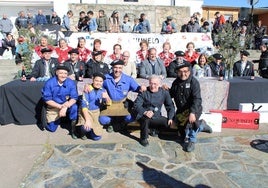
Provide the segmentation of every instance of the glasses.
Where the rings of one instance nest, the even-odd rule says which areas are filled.
[[[130,56],[124,55],[122,56],[124,57],[128,57]]]

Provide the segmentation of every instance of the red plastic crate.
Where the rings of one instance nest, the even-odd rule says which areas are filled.
[[[222,128],[226,128],[245,129],[258,129],[259,127],[259,120],[260,116],[259,112],[246,112],[227,110],[210,110],[210,112],[221,113],[222,115]]]

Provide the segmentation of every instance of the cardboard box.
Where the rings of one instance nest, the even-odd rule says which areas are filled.
[[[221,132],[222,124],[222,114],[220,113],[202,113],[199,119],[201,120],[201,119],[205,120],[208,125],[212,128],[213,132]]]
[[[245,129],[258,129],[259,127],[259,122],[260,116],[259,112],[246,112],[227,110],[210,110],[210,112],[217,113],[221,113],[222,115],[222,128],[226,128]]]

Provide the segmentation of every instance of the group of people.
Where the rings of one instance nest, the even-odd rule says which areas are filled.
[[[139,122],[141,130],[140,143],[144,146],[148,146],[148,135],[157,136],[157,130],[167,129],[177,127],[186,145],[185,151],[193,151],[197,133],[201,131],[212,132],[210,128],[199,118],[202,111],[200,89],[198,78],[206,76],[224,77],[225,69],[224,57],[218,53],[213,55],[215,61],[208,63],[206,55],[195,52],[194,43],[188,42],[186,51],[177,51],[173,54],[169,51],[171,47],[167,41],[163,45],[163,52],[157,54],[156,48],[148,48],[147,40],[140,43],[141,49],[136,53],[139,63],[129,62],[130,53],[127,51],[121,52],[122,46],[116,43],[113,47],[113,54],[109,54],[101,48],[101,40],[95,39],[92,51],[86,48],[84,38],[79,38],[77,48],[69,48],[64,38],[59,41],[59,47],[54,48],[48,44],[47,37],[43,36],[39,45],[34,49],[40,57],[35,63],[31,73],[25,77],[31,81],[47,81],[42,91],[44,100],[46,104],[47,123],[46,130],[54,132],[61,123],[61,117],[70,117],[70,131],[73,138],[81,137],[83,139],[90,138],[94,140],[100,140],[103,127],[110,133],[114,130],[121,131],[125,129],[127,124],[135,120]],[[243,50],[239,61],[234,64],[234,76],[254,76],[253,64],[247,60],[249,53]],[[261,76],[268,76],[266,57],[268,48],[263,44],[260,68]],[[92,84],[85,86],[83,94],[79,99],[75,81],[81,81],[85,77],[92,78]],[[161,80],[166,77],[175,77],[171,88],[161,84]],[[135,79],[137,75],[141,78],[148,79],[149,87],[137,84]],[[139,93],[135,101],[128,101],[127,96],[129,91],[137,92]],[[163,104],[167,110],[167,117],[162,117],[161,108]],[[175,105],[173,103],[172,98],[174,99]],[[52,57],[53,54],[58,56]]]
[[[104,127],[109,133],[115,130],[124,132],[128,123],[137,120],[140,124],[140,144],[145,147],[149,145],[148,139],[149,135],[156,136],[158,130],[178,128],[181,137],[185,143],[185,150],[189,152],[194,150],[198,132],[202,131],[211,133],[212,129],[203,121],[199,120],[200,115],[202,111],[199,81],[191,75],[191,64],[186,62],[176,67],[176,72],[178,76],[174,81],[171,87],[161,86],[161,77],[157,75],[152,75],[148,78],[149,82],[149,86],[139,85],[134,78],[122,72],[124,64],[123,60],[114,60],[111,64],[112,68],[112,72],[105,75],[99,72],[94,73],[92,77],[92,84],[85,85],[82,97],[79,98],[75,82],[68,76],[70,68],[63,64],[58,65],[55,69],[55,75],[47,80],[42,90],[42,97],[46,106],[46,125],[45,127],[48,131],[55,132],[61,123],[63,117],[68,117],[71,136],[75,139],[78,137],[85,139],[89,138],[93,140],[100,140]],[[134,102],[128,101],[127,96],[129,91],[137,92],[138,96]],[[163,104],[167,111],[167,117],[162,116],[161,110]],[[177,109],[175,113],[175,106],[171,98],[174,98]]]

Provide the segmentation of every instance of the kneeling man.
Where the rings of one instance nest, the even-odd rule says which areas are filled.
[[[60,64],[56,69],[56,75],[48,80],[45,84],[42,90],[42,97],[47,106],[46,111],[47,126],[45,127],[48,131],[55,132],[58,126],[61,122],[61,118],[67,116],[70,121],[72,129],[72,137],[75,138],[74,132],[78,114],[78,108],[76,102],[78,98],[77,88],[76,87],[76,83],[68,77],[69,68]]]
[[[163,89],[161,86],[161,77],[156,75],[149,76],[149,86],[146,91],[139,93],[134,103],[134,108],[137,113],[136,118],[140,124],[141,131],[140,136],[140,144],[146,147],[149,143],[147,139],[148,139],[149,129],[161,129],[169,127],[173,122],[173,118],[175,114],[175,110],[173,102],[168,91]],[[161,110],[163,103],[167,111],[167,118],[161,115]]]

